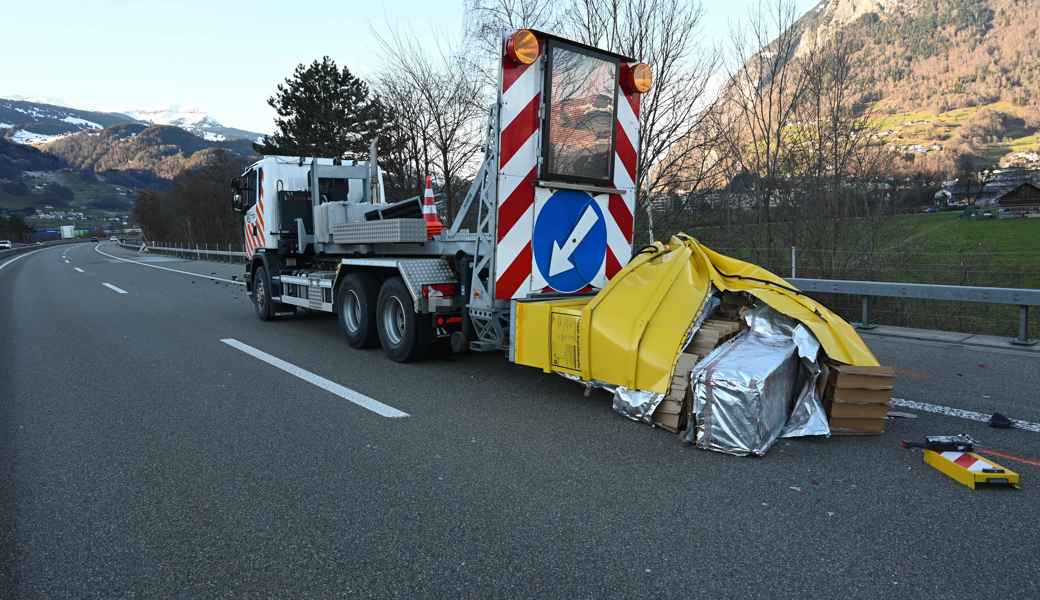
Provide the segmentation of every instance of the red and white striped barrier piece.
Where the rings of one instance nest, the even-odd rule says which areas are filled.
[[[956,464],[961,467],[973,472],[981,472],[986,469],[991,469],[996,468],[993,464],[972,453],[951,451],[940,452],[942,457]]]
[[[546,283],[534,264],[531,242],[538,211],[551,194],[551,190],[536,187],[541,140],[539,117],[542,98],[544,51],[531,65],[517,64],[507,59],[502,62],[501,86],[498,195],[497,248],[495,297],[499,299],[519,298],[544,289]],[[592,282],[592,287],[601,288],[631,258],[636,189],[640,94],[622,91],[619,95],[616,121],[614,186],[621,194],[601,194],[594,197],[606,220],[607,250],[599,272]],[[621,64],[622,78],[630,65]]]
[[[423,217],[426,225],[428,239],[432,239],[433,237],[442,233],[445,227],[439,218],[436,206],[432,185],[432,178],[427,174],[425,182],[425,189],[422,210]]]

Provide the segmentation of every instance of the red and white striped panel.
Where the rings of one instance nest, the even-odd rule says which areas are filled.
[[[533,255],[531,245],[534,222],[535,183],[541,141],[539,115],[542,92],[542,66],[545,59],[542,52],[536,61],[529,65],[517,65],[506,59],[502,60],[501,86],[498,194],[496,278],[495,298],[504,299],[526,296],[530,289]]]
[[[539,110],[542,97],[544,51],[532,65],[515,65],[503,59],[500,119],[501,132],[498,189],[498,238],[495,297],[499,299],[519,298],[544,289],[547,284],[534,263],[531,242],[537,212],[552,193],[546,189],[536,189],[541,141]],[[627,263],[631,256],[639,132],[639,93],[626,94],[623,90],[619,96],[616,123],[614,186],[621,194],[603,194],[594,197],[605,217],[608,248],[599,272],[591,285],[600,288]],[[622,78],[630,65],[621,64]]]
[[[951,451],[941,452],[942,457],[972,472],[981,472],[985,469],[991,469],[995,467],[992,464],[978,456],[970,453]]]
[[[615,147],[614,187],[624,193],[609,195],[604,213],[611,216],[607,221],[608,252],[606,258],[606,278],[611,278],[630,260],[632,251],[634,214],[636,198],[636,190],[640,125],[639,121],[640,107],[640,96],[638,92],[628,93],[621,89],[617,109]],[[620,79],[625,80],[629,69],[636,63],[621,65]]]

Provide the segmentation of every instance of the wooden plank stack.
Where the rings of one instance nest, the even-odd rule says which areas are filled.
[[[846,435],[879,434],[884,432],[887,424],[887,416],[894,380],[894,370],[890,367],[861,367],[846,365],[831,365],[828,370],[827,386],[823,395],[824,406],[830,420],[830,426],[833,434]]]
[[[687,348],[685,352],[697,355],[701,357],[706,356],[717,347],[738,333],[742,327],[742,323],[734,320],[708,319],[702,325]]]
[[[654,423],[668,431],[676,433],[686,428],[690,405],[689,392],[691,371],[697,362],[717,347],[738,333],[742,326],[742,322],[719,319],[708,319],[702,325],[685,351],[679,356],[668,393],[663,401],[653,413]]]

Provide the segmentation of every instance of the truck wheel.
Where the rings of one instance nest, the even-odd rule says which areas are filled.
[[[414,310],[412,297],[400,277],[393,277],[384,282],[380,291],[377,304],[376,319],[379,339],[384,351],[389,358],[397,362],[409,362],[424,359],[429,349],[433,333],[430,315],[417,315]]]
[[[271,299],[271,283],[268,277],[266,270],[263,266],[258,266],[254,273],[252,299],[258,317],[263,321],[268,321],[274,318],[274,310],[273,303]]]
[[[340,325],[351,347],[362,349],[376,347],[379,343],[379,336],[376,326],[376,310],[378,287],[378,281],[373,274],[364,272],[354,272],[346,275],[341,281],[336,291],[335,308]]]

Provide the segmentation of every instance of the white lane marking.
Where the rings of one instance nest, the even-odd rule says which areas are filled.
[[[21,254],[17,255],[0,265],[0,270],[17,261],[21,259],[41,251],[48,249],[49,248],[42,248],[35,250],[31,251]]]
[[[310,383],[359,406],[382,416],[390,418],[398,418],[411,416],[409,414],[373,399],[363,394],[303,369],[267,353],[232,338],[224,338],[221,342],[256,358],[283,371]]]
[[[64,261],[66,264],[70,264],[70,261],[67,259],[66,259]]]
[[[891,405],[904,408],[959,418],[978,422],[987,423],[993,415],[969,410],[922,402],[908,400],[900,398],[891,398]],[[1014,428],[1040,433],[1040,423],[1016,419],[1010,419]]]
[[[128,294],[128,292],[112,284],[103,281],[102,285],[108,288],[117,293],[122,294]]]
[[[245,282],[202,274],[145,263],[138,261],[127,259],[112,255],[100,250],[98,246],[94,246],[94,251],[102,255],[121,262],[131,263],[145,267],[178,273],[191,276],[204,278],[244,286]]]
[[[84,273],[86,272],[82,269],[78,267],[75,267],[74,270],[80,273]]]

